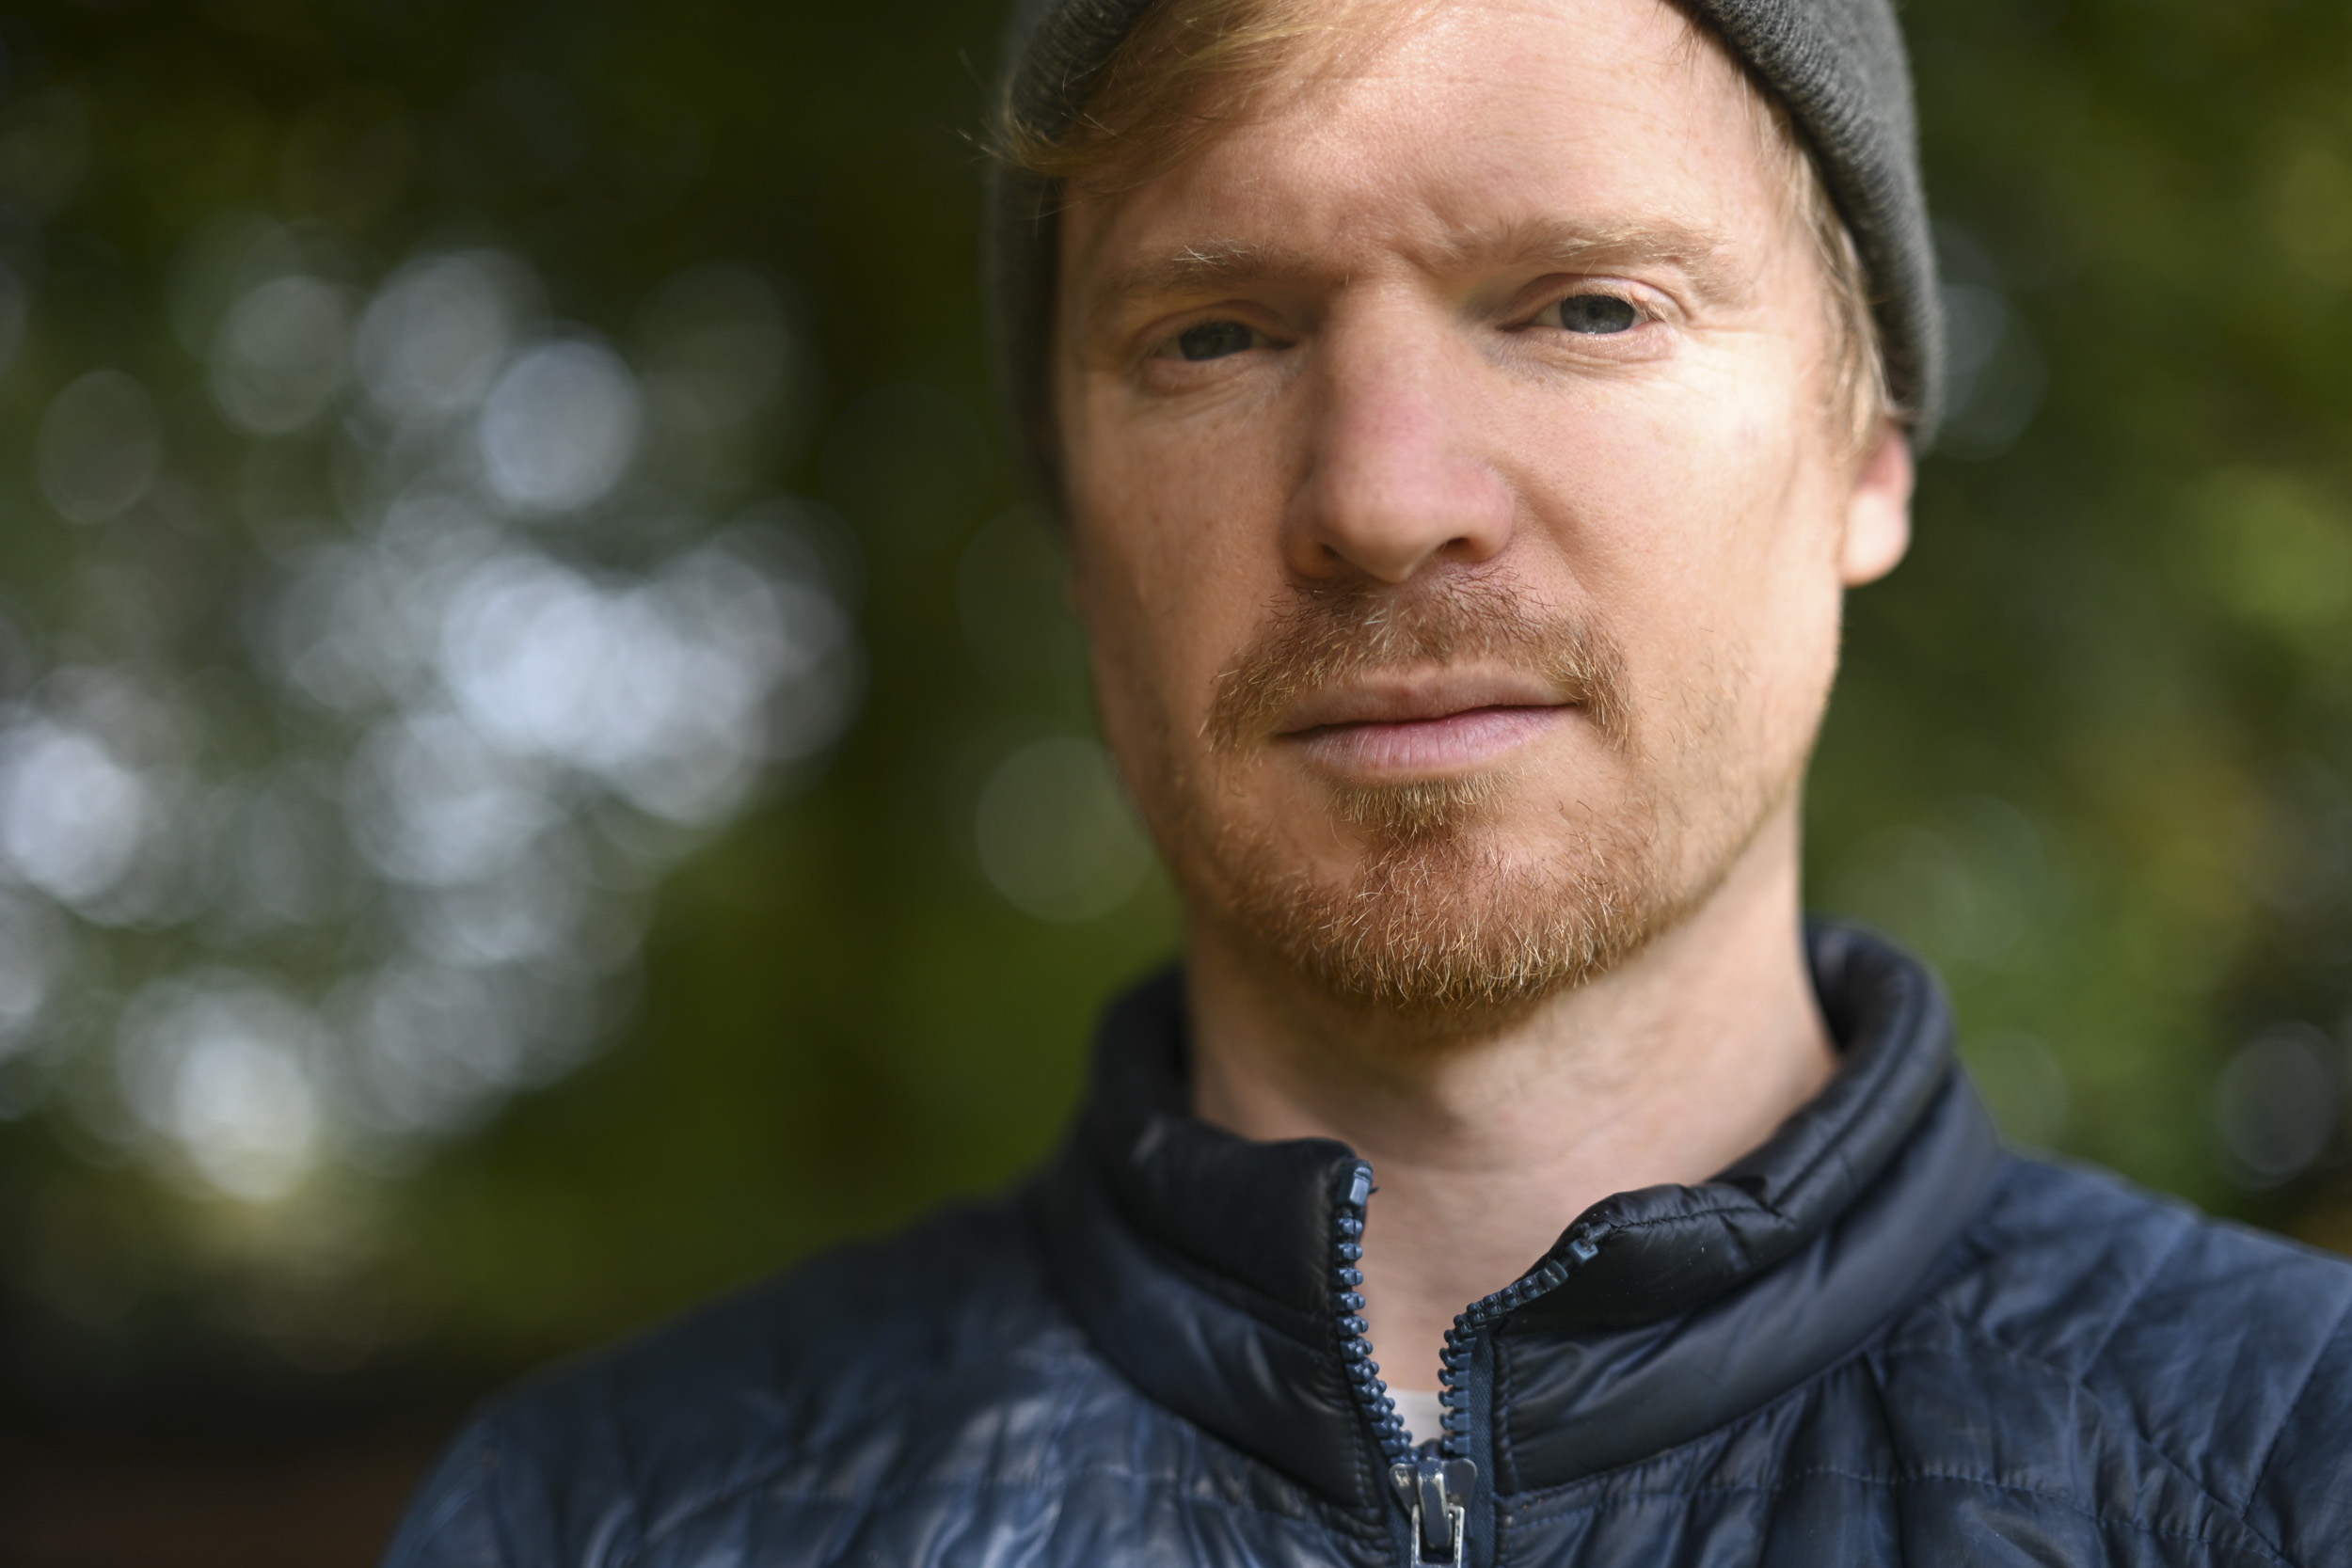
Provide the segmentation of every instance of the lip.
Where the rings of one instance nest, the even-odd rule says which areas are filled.
[[[1277,738],[1301,747],[1314,762],[1333,771],[1359,775],[1441,775],[1474,770],[1525,746],[1563,722],[1577,708],[1540,679],[1521,673],[1500,673],[1491,674],[1453,674],[1361,682],[1307,694],[1285,715]]]

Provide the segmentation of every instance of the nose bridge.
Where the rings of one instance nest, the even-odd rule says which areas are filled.
[[[1481,562],[1499,552],[1509,537],[1512,505],[1507,487],[1484,450],[1476,367],[1461,363],[1466,349],[1440,310],[1404,289],[1391,289],[1332,314],[1319,348],[1319,411],[1308,471],[1290,519],[1293,557],[1303,574],[1323,577],[1354,572],[1390,582],[1403,581],[1434,559]]]

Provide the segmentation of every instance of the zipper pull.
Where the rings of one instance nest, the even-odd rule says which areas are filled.
[[[1466,1561],[1467,1509],[1478,1479],[1474,1462],[1422,1456],[1412,1462],[1391,1465],[1391,1480],[1413,1520],[1416,1564],[1461,1568]]]

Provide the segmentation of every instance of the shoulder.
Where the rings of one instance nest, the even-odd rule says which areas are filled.
[[[2097,1171],[2013,1157],[1962,1245],[1962,1257],[1896,1338],[1974,1364],[1994,1421],[2015,1432],[2040,1410],[2078,1435],[2072,1447],[2134,1454],[2132,1465],[2155,1490],[2195,1491],[2195,1514],[2229,1513],[2294,1561],[2305,1560],[2298,1547],[2352,1531],[2352,1471],[2339,1456],[2352,1450],[2352,1262],[2211,1217]],[[2054,1430],[2034,1446],[2046,1449],[2059,1435]]]
[[[2185,1203],[2147,1192],[2104,1171],[2011,1157],[1984,1209],[1963,1238],[1970,1262],[1938,1294],[1990,1335],[2093,1383],[2164,1368],[2168,1383],[2193,1396],[2271,1388],[2334,1338],[2352,1305],[2352,1261],[2203,1214]],[[2195,1343],[2208,1359],[2218,1337],[2242,1337],[2256,1350],[2227,1378],[2181,1380],[2178,1347]]]
[[[1089,1351],[1045,1291],[1028,1238],[1009,1202],[946,1212],[898,1237],[833,1252],[612,1350],[543,1376],[496,1402],[461,1433],[412,1507],[390,1554],[391,1564],[617,1563],[644,1560],[652,1544],[756,1493],[771,1507],[800,1497],[821,1511],[889,1489],[942,1461],[937,1447],[977,1419],[1018,1433],[1025,1411],[1035,1431],[1054,1426],[1041,1407],[1086,1388]]]

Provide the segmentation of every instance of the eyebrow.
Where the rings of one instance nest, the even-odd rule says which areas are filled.
[[[1559,219],[1537,219],[1466,233],[1448,242],[1438,260],[1455,269],[1541,262],[1563,270],[1590,271],[1615,265],[1671,265],[1686,275],[1702,299],[1714,302],[1742,293],[1756,268],[1741,264],[1739,249],[1722,230],[1677,221],[1645,221],[1598,226]]]
[[[1105,304],[1162,294],[1204,293],[1277,277],[1303,277],[1317,270],[1311,254],[1287,247],[1225,240],[1197,243],[1171,256],[1137,262],[1105,277],[1097,293]]]
[[[1615,266],[1668,264],[1686,275],[1700,299],[1710,304],[1740,295],[1754,277],[1754,264],[1740,265],[1737,249],[1721,230],[1675,221],[1595,225],[1561,219],[1535,219],[1454,235],[1417,261],[1431,271],[1454,271],[1533,263],[1571,271],[1595,271]],[[1233,240],[1195,242],[1173,255],[1139,261],[1112,273],[1098,286],[1092,315],[1139,298],[1213,293],[1247,284],[1307,278],[1332,269],[1315,254],[1288,246]]]

